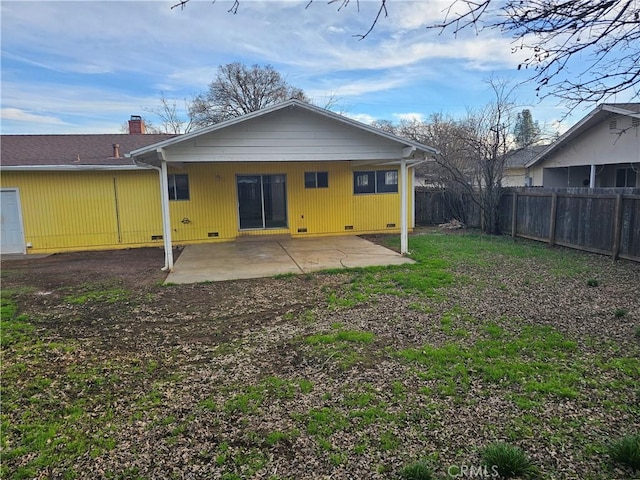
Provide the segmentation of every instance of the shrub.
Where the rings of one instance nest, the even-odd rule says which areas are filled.
[[[611,458],[614,462],[631,468],[634,472],[640,470],[640,434],[636,435],[629,435],[621,438],[609,445],[608,452]]]
[[[502,478],[525,477],[535,474],[537,470],[531,463],[525,454],[520,448],[499,442],[490,445],[481,452],[482,463],[490,469],[497,471]]]
[[[433,475],[431,469],[428,463],[424,460],[420,460],[406,466],[401,470],[400,475],[402,479],[409,480],[433,480]]]

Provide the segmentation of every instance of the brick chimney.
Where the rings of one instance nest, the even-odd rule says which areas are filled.
[[[144,121],[141,116],[137,115],[131,115],[131,118],[128,123],[129,125],[129,134],[135,135],[138,134],[145,134],[146,132]]]

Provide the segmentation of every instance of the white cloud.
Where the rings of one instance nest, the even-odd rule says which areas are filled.
[[[24,122],[53,125],[64,125],[67,124],[60,119],[49,115],[41,115],[32,113],[16,108],[2,108],[0,111],[0,118],[4,121],[11,121]]]
[[[346,113],[345,116],[354,120],[361,122],[361,123],[370,124],[376,120],[377,120],[374,116],[367,114],[356,114]]]
[[[408,112],[406,113],[394,113],[392,114],[393,118],[402,121],[402,120],[423,122],[425,119],[425,115],[424,113],[414,112]]]
[[[488,102],[481,81],[488,71],[509,71],[523,79],[527,74],[514,70],[522,54],[511,55],[511,41],[488,31],[477,37],[470,31],[459,37],[424,28],[441,17],[450,0],[388,2],[389,18],[382,19],[367,39],[360,41],[352,36],[368,30],[380,1],[361,1],[359,12],[354,1],[337,12],[337,4],[316,1],[308,8],[301,1],[242,1],[237,15],[226,13],[230,2],[191,1],[184,10],[170,8],[172,2],[124,1],[74,1],[2,2],[2,107],[61,120],[74,132],[92,125],[99,129],[116,128],[132,114],[144,113],[141,108],[157,105],[162,90],[170,100],[188,98],[204,90],[215,77],[218,66],[235,61],[273,65],[290,83],[301,88],[314,100],[331,95],[347,102],[369,121],[375,118],[394,118],[393,113],[420,115]]]

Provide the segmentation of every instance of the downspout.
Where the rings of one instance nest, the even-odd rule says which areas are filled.
[[[590,173],[589,188],[591,189],[595,188],[596,172],[596,168],[595,164],[591,164]]]

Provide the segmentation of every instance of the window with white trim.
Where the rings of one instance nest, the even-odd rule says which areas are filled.
[[[398,193],[398,170],[376,170],[374,171],[358,171],[354,172],[354,194],[383,193]]]
[[[189,200],[189,189],[188,174],[168,174],[169,200]]]

